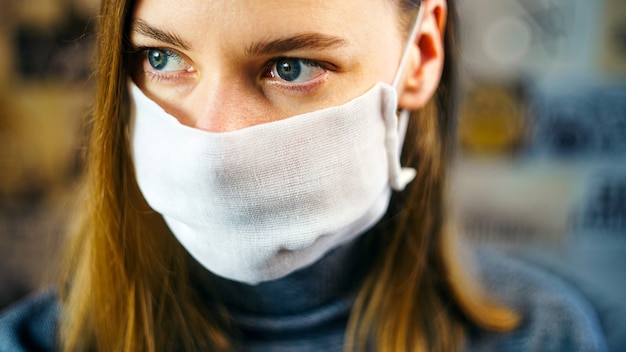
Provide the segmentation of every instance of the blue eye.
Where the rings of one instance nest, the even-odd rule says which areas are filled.
[[[150,65],[154,70],[167,72],[171,72],[185,70],[188,66],[182,58],[177,54],[173,52],[168,50],[158,49],[147,49],[147,60]]]
[[[272,68],[271,73],[272,77],[278,77],[287,82],[299,83],[308,81],[322,74],[325,70],[317,63],[313,61],[294,58],[281,58],[276,61]]]
[[[294,59],[283,59],[278,61],[276,65],[276,69],[278,76],[285,80],[289,82],[294,81],[300,76],[302,69],[300,60]]]

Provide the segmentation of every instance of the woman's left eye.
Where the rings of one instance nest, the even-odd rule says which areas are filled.
[[[273,78],[276,78],[288,83],[303,83],[311,80],[325,73],[327,71],[320,64],[314,61],[304,59],[292,58],[279,58],[272,64],[271,69],[268,75]]]

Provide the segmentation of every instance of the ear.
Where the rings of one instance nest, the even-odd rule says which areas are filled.
[[[442,74],[444,62],[444,35],[446,25],[447,9],[446,0],[423,0],[421,6],[426,6],[424,10],[424,17],[421,26],[414,42],[410,44],[411,57],[405,72],[404,83],[400,85],[398,107],[410,110],[417,110],[425,106],[437,90]]]

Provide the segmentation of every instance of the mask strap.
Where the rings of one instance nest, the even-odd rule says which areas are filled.
[[[400,170],[400,172],[390,179],[390,184],[391,188],[397,191],[401,191],[405,189],[406,185],[414,179],[416,175],[416,170],[412,168],[400,167],[400,157],[408,125],[410,115],[410,111],[404,109],[399,110],[398,125],[398,148],[397,152],[398,160],[392,160],[391,163],[397,163]],[[417,16],[412,29],[410,33],[397,72],[392,85],[396,92],[397,92],[406,72],[406,68],[410,53],[409,48],[415,40],[420,29],[424,14],[424,6],[420,3]]]
[[[415,40],[420,29],[424,14],[424,6],[420,4],[416,18],[414,24],[410,33],[399,65],[398,70],[394,79],[392,85],[397,92],[399,87],[399,86],[405,74],[407,64],[410,54],[409,48]]]

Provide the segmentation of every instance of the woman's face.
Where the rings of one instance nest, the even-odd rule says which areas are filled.
[[[393,1],[387,0],[139,0],[136,5],[131,28],[130,39],[138,58],[133,79],[143,91],[183,124],[213,132],[231,131],[345,103],[367,91],[377,82],[391,83],[398,67],[404,43]]]

